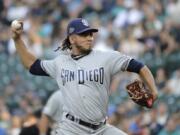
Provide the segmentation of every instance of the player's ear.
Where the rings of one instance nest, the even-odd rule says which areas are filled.
[[[69,38],[70,43],[73,44],[74,44],[75,40],[75,36],[74,35],[70,35]]]

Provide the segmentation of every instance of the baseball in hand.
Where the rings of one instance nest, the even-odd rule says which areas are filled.
[[[17,20],[14,20],[11,25],[12,28],[17,30],[20,29],[22,24],[20,24],[22,23]]]

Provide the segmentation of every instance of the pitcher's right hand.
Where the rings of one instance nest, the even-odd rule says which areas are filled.
[[[20,38],[21,35],[23,31],[23,22],[19,20],[16,20],[12,21],[11,25],[12,37],[14,40]]]

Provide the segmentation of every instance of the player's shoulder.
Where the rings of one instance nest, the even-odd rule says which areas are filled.
[[[71,54],[67,51],[59,51],[58,57],[57,55],[54,59],[56,61],[58,61],[63,60],[69,57],[70,55]]]
[[[100,55],[108,57],[108,56],[119,55],[123,55],[121,52],[113,50],[95,50],[94,48],[93,53],[96,55]]]
[[[101,50],[93,49],[93,53],[96,54],[103,54],[112,52],[112,50]]]

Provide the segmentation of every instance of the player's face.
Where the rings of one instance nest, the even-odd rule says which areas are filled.
[[[84,32],[84,33],[76,35],[73,36],[75,36],[73,42],[74,42],[72,46],[72,51],[74,51],[78,54],[82,54],[87,53],[91,51],[94,38],[93,36],[93,32]]]

